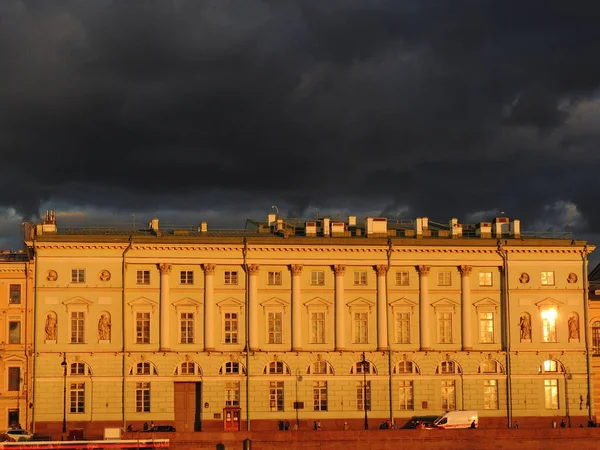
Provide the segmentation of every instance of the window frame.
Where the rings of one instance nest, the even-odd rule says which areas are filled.
[[[556,410],[560,409],[559,393],[558,388],[559,384],[557,379],[553,378],[549,379],[545,378],[544,381],[544,409],[549,410]]]
[[[179,344],[195,344],[195,327],[196,319],[194,311],[179,311],[178,315],[179,323]],[[191,317],[184,317],[184,315],[187,316],[191,315]]]
[[[326,309],[309,309],[310,333],[310,344],[327,344],[327,313]],[[322,315],[322,320],[319,318],[315,318],[314,315]]]
[[[180,285],[194,285],[194,271],[192,270],[180,270]]]
[[[398,391],[399,409],[405,411],[414,410],[414,384],[412,379],[402,379],[398,381]]]
[[[325,272],[322,270],[312,270],[311,273],[310,285],[313,286],[324,286],[325,284]]]
[[[237,270],[226,270],[223,272],[224,276],[224,285],[232,286],[237,285],[238,285],[239,281],[239,275]]]
[[[544,271],[540,272],[540,284],[543,286],[554,286],[555,284],[555,272],[553,271]]]
[[[454,344],[454,335],[453,331],[454,323],[454,311],[444,309],[436,311],[437,331],[437,339],[438,344]]]
[[[86,336],[87,320],[87,313],[85,310],[76,308],[78,309],[69,309],[69,344],[86,344],[87,342]]]
[[[441,400],[441,408],[446,411],[455,410],[456,408],[456,384],[455,380],[441,380],[440,388]]]
[[[240,312],[231,310],[227,310],[222,312],[222,344],[227,345],[238,345],[240,342]],[[231,315],[235,315],[235,317],[227,317]],[[228,323],[230,324],[229,326],[230,330],[228,332]],[[235,323],[235,327],[231,326]],[[234,339],[230,338],[234,337]]]
[[[71,381],[69,388],[69,414],[85,414],[85,382],[81,381]]]
[[[267,336],[266,343],[274,345],[284,344],[283,335],[284,314],[283,310],[265,310],[266,322],[266,332]]]
[[[408,310],[398,310],[393,312],[394,316],[394,343],[399,344],[411,344],[411,319],[412,313]]]
[[[353,273],[353,286],[367,286],[368,284],[368,275],[366,270],[355,270]]]
[[[22,302],[22,285],[20,284],[14,283],[10,283],[9,286],[9,293],[8,297],[9,301],[9,305],[20,305]]]
[[[494,344],[496,340],[496,336],[495,323],[496,319],[494,311],[478,311],[478,325],[479,323],[478,331],[479,331],[478,335],[479,343],[484,344]],[[491,315],[491,317],[481,317],[485,315]],[[489,336],[491,333],[491,337]]]
[[[151,277],[150,270],[145,270],[141,269],[143,270],[137,270],[136,273],[136,285],[150,285]]]
[[[269,410],[272,412],[284,412],[284,381],[269,381]]]
[[[492,287],[493,285],[493,274],[490,270],[489,272],[485,271],[487,272],[479,272],[478,276],[479,286],[480,287]]]
[[[273,270],[267,272],[267,285],[272,286],[280,286],[283,284],[283,280],[282,271],[277,271]]]
[[[450,270],[440,270],[438,273],[438,286],[451,286],[452,284],[452,271]]]
[[[238,407],[240,406],[241,388],[241,384],[239,380],[227,380],[225,383],[225,406],[227,407],[229,406]]]
[[[483,389],[483,410],[499,410],[498,387],[498,380],[494,379],[485,379]]]
[[[136,407],[135,412],[138,413],[151,413],[151,383],[148,381],[136,381],[135,396]]]
[[[364,380],[357,381],[356,390],[356,405],[358,411],[365,411],[365,401],[364,397],[366,392],[366,410],[370,412],[372,407],[371,390],[371,380],[367,380],[365,386]],[[366,390],[364,389],[366,385]]]
[[[409,286],[410,284],[410,274],[408,270],[399,270],[401,271],[396,271],[395,276],[395,285],[398,286]]]
[[[86,276],[85,269],[71,269],[71,284],[82,284],[86,282]]]
[[[7,378],[6,391],[11,392],[19,392],[21,391],[23,379],[22,378],[22,370],[21,366],[17,366],[9,365],[6,369]]]
[[[313,411],[328,411],[328,392],[327,381],[321,380],[313,380]]]
[[[352,344],[369,344],[369,332],[370,312],[366,309],[357,309],[352,312]]]
[[[13,318],[9,317],[8,322],[7,330],[8,334],[7,339],[7,343],[10,345],[17,345],[22,344],[22,322],[21,318]],[[11,329],[13,324],[17,324],[18,332],[18,336],[16,336],[17,332]]]
[[[143,309],[138,310],[134,311],[134,315],[135,325],[133,330],[135,339],[134,342],[136,344],[143,345],[152,344],[152,312],[149,310]],[[145,317],[147,314],[147,318]]]

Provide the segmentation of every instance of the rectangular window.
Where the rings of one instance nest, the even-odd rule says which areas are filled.
[[[354,280],[353,284],[355,285],[359,285],[363,286],[367,285],[367,272],[365,271],[355,271],[354,274]]]
[[[21,367],[8,367],[8,391],[20,391],[21,381]]]
[[[456,409],[455,398],[455,381],[441,381],[441,408],[446,411],[454,410]]]
[[[21,302],[21,285],[19,284],[10,284],[9,289],[9,303],[12,304],[20,304]]]
[[[498,409],[498,389],[497,380],[484,380],[484,409],[493,410]]]
[[[224,342],[228,344],[238,344],[238,313],[224,313]]]
[[[413,382],[410,380],[399,380],[399,410],[414,410],[413,399]]]
[[[136,382],[136,412],[150,412],[150,382]]]
[[[396,277],[395,284],[398,286],[409,286],[409,272],[407,271],[400,271],[396,272]]]
[[[554,379],[545,379],[544,382],[545,404],[545,409],[559,409],[558,400],[558,380]]]
[[[9,344],[20,344],[21,342],[21,322],[19,321],[9,321],[9,341],[8,339]]]
[[[81,382],[76,383],[70,383],[70,413],[85,413],[85,383]]]
[[[83,269],[72,269],[71,272],[71,283],[85,283],[85,270]]]
[[[137,312],[136,315],[136,344],[146,344],[150,343],[150,312]]]
[[[268,285],[282,285],[282,275],[281,271],[269,271],[268,274]]]
[[[227,285],[237,285],[238,283],[238,272],[236,271],[225,271],[224,274],[224,284]]]
[[[311,271],[311,285],[316,286],[321,286],[325,284],[324,281],[324,271]]]
[[[396,327],[395,331],[396,337],[395,343],[401,343],[406,344],[410,343],[410,312],[398,312],[395,316],[395,323]]]
[[[542,327],[542,341],[550,343],[551,342],[557,342],[556,327],[557,312],[555,308],[550,308],[541,311]]]
[[[313,411],[327,411],[327,381],[315,381],[313,384]]]
[[[240,406],[240,381],[228,381],[225,385],[225,406]]]
[[[280,381],[276,382],[270,382],[269,401],[270,407],[270,411],[283,411],[284,401],[284,382]]]
[[[192,271],[180,271],[180,284],[185,285],[193,285],[194,283],[194,272]]]
[[[268,312],[268,344],[282,344],[282,312]]]
[[[355,334],[354,339],[354,343],[360,344],[364,344],[368,343],[368,312],[359,312],[354,314],[354,328]]]
[[[82,311],[72,311],[71,314],[71,337],[70,342],[80,344],[85,342],[85,313]]]
[[[438,315],[438,331],[439,343],[443,343],[447,344],[452,343],[452,312],[439,312]]]
[[[492,286],[492,273],[490,272],[480,272],[479,275],[479,286]]]
[[[480,343],[494,343],[494,312],[485,312],[483,313],[479,313],[479,339]]]
[[[451,284],[451,271],[447,270],[449,271],[440,271],[438,274],[438,286],[450,286]]]
[[[138,285],[146,285],[150,284],[150,271],[148,270],[138,270],[136,274],[136,280]]]
[[[555,284],[554,279],[554,272],[552,271],[543,271],[545,272],[541,272],[541,284],[544,285],[550,286]]]
[[[365,409],[365,400],[366,402],[366,409],[371,411],[371,396],[370,381],[367,381],[366,386],[363,381],[362,381],[357,383],[356,390],[357,410],[364,411]]]
[[[325,312],[311,312],[311,343],[316,343],[320,344],[325,343]]]
[[[194,314],[190,312],[186,312],[180,314],[180,342],[183,344],[194,344]]]

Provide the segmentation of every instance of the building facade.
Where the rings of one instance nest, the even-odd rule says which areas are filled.
[[[589,357],[586,351],[586,286],[587,256],[594,248],[581,241],[522,235],[519,221],[503,217],[473,227],[463,226],[455,219],[442,226],[422,217],[408,223],[392,223],[383,218],[368,218],[359,226],[353,216],[343,223],[325,219],[294,224],[270,214],[266,222],[248,222],[246,229],[238,234],[209,231],[205,222],[193,229],[161,229],[156,218],[143,230],[60,230],[51,211],[44,222],[29,230],[27,244],[36,258],[35,279],[35,394],[33,414],[36,430],[117,426],[140,428],[145,421],[173,425],[181,432],[224,429],[275,429],[279,426],[312,427],[315,420],[332,429],[347,420],[355,427],[377,427],[381,421],[403,422],[414,415],[437,414],[447,410],[474,409],[488,426],[509,426],[514,420],[549,421],[560,416],[579,424],[592,417]]]
[[[33,335],[33,271],[32,266],[26,253],[22,252],[2,251],[0,255],[0,332],[2,336],[0,346],[0,371],[3,375],[1,383],[0,396],[0,426],[4,429],[21,426],[25,428],[31,424],[32,365]]]

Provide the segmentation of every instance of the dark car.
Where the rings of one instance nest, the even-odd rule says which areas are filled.
[[[433,428],[433,422],[439,417],[435,415],[428,415],[426,416],[414,416],[405,423],[400,429],[414,429],[421,428],[428,429]]]
[[[156,425],[145,431],[150,432],[174,432],[176,431],[175,427],[174,427],[170,425]]]

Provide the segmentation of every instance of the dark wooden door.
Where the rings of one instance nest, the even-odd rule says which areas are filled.
[[[178,431],[185,432],[202,430],[201,413],[201,405],[202,397],[201,382],[175,382],[174,391],[175,426]]]

